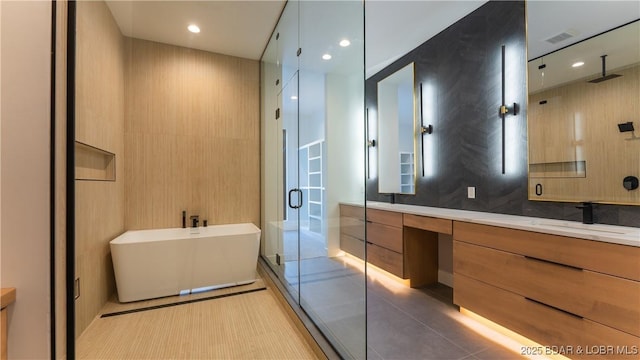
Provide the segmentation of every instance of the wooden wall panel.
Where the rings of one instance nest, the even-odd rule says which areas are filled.
[[[76,303],[76,336],[79,336],[93,319],[115,289],[112,264],[109,254],[109,241],[124,231],[124,175],[123,171],[124,141],[124,71],[125,61],[124,40],[109,10],[104,2],[77,2],[76,99],[76,140],[95,147],[114,153],[116,158],[116,182],[94,181],[76,181],[76,276],[80,278],[81,293]]]
[[[136,39],[127,39],[126,48],[128,52],[126,81],[125,122],[125,223],[127,229],[141,229],[181,227],[181,211],[186,210],[189,216],[195,214],[213,224],[249,222],[260,225],[259,63],[255,61]]]
[[[66,221],[66,138],[67,113],[66,109],[67,93],[66,71],[67,63],[67,21],[68,1],[56,1],[56,65],[55,72],[56,76],[55,91],[55,170],[55,280],[55,310],[56,317],[55,321],[56,359],[66,359]]]

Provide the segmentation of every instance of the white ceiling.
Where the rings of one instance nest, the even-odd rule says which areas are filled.
[[[107,2],[124,35],[235,56],[253,59],[259,59],[277,22],[286,1],[282,0],[236,1],[112,1]],[[366,56],[367,78],[485,3],[479,0],[465,1],[443,1],[421,0],[416,1],[366,0],[365,5]],[[529,59],[533,58],[640,17],[640,1],[555,1],[533,0],[527,2]],[[575,36],[554,46],[543,41],[549,37],[565,31],[571,32]],[[313,12],[313,19],[321,24],[322,18],[334,23],[342,16]],[[190,34],[185,27],[192,22],[198,24],[203,31],[199,34]],[[318,34],[302,34],[309,38],[329,38],[321,26],[317,26]],[[313,47],[330,49],[336,47],[332,42],[322,45],[316,42]],[[331,33],[335,32],[338,26],[332,26]]]
[[[640,63],[640,20],[636,22],[598,36],[529,62],[528,67],[529,80],[528,85],[528,90],[530,94],[555,87],[567,83],[575,81],[588,81],[602,76],[602,63],[601,56],[606,54],[606,75],[614,74],[616,70]],[[572,64],[580,61],[585,65],[573,68]],[[544,68],[538,69],[544,63]]]
[[[640,1],[634,0],[614,1],[610,0],[602,1],[551,1],[535,0],[527,2],[527,11],[528,25],[527,29],[528,43],[528,59],[534,59],[555,50],[580,41],[613,28],[640,18]],[[563,32],[569,33],[575,36],[556,44],[551,44],[544,40]],[[640,33],[636,39],[640,42]]]
[[[230,1],[133,1],[109,0],[107,4],[124,36],[165,43],[250,59],[258,60],[286,2],[286,0]],[[192,23],[198,25],[202,31],[198,34],[191,34],[186,27]]]

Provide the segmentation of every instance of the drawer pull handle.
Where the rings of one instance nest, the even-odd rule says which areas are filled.
[[[583,317],[581,316],[562,309],[552,306],[536,300],[526,297],[525,296],[525,300],[541,305],[566,314],[580,319],[583,319]]]
[[[570,265],[568,265],[547,260],[534,257],[528,256],[525,255],[524,257],[529,260],[531,260],[550,264],[567,268],[579,271],[580,271],[584,270],[582,268]]]

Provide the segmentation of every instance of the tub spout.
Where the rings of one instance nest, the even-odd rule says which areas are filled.
[[[193,225],[190,227],[194,228],[197,228],[198,226],[199,220],[199,216],[197,215],[192,215],[194,216],[190,216],[191,224]]]

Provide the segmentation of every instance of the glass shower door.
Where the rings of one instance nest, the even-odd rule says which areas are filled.
[[[298,12],[296,2],[286,6],[280,20],[269,41],[261,60],[261,99],[262,115],[261,128],[263,148],[262,189],[263,198],[262,219],[263,229],[261,254],[267,263],[280,279],[289,279],[297,273],[298,246],[297,233],[297,213],[288,206],[289,188],[297,188],[297,103],[291,99],[297,96],[298,79],[297,74],[298,59],[295,53],[298,45]],[[297,294],[297,281],[283,281],[290,292]],[[298,193],[291,193],[291,201],[297,201]]]
[[[363,262],[345,254],[341,248],[340,203],[364,206],[365,165],[364,144],[364,14],[362,2],[288,1],[262,58],[262,93],[263,192],[263,242],[262,255],[295,301],[311,319],[342,358],[366,359],[366,314],[365,267]],[[364,254],[364,241],[359,253]]]
[[[278,240],[282,245],[280,263],[282,274],[281,278],[293,297],[298,299],[299,289],[299,253],[300,209],[305,198],[299,187],[298,154],[298,75],[297,71],[290,80],[284,85],[279,97],[279,102],[281,111],[277,120],[280,135],[278,143],[281,148],[281,154],[278,165],[279,177],[278,183],[281,187],[282,192],[278,199],[279,218],[283,220],[278,229]]]
[[[364,264],[345,254],[340,248],[340,215],[339,204],[343,202],[364,205],[364,18],[363,3],[355,1],[334,2],[300,1],[299,6],[299,37],[300,41],[298,118],[299,136],[299,185],[304,194],[299,223],[299,286],[301,306],[343,358],[366,359],[366,297]]]

